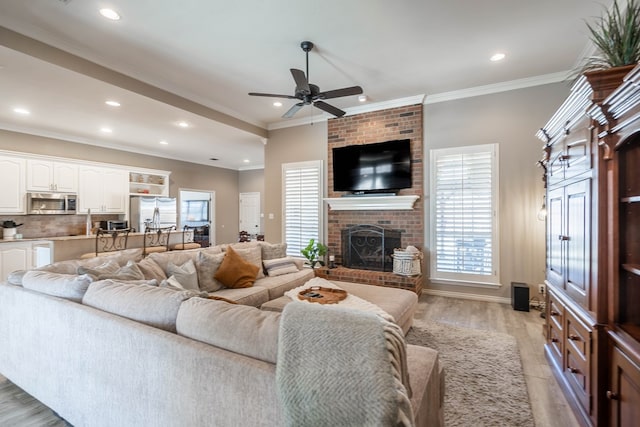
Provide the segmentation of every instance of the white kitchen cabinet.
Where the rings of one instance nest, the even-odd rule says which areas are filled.
[[[76,193],[78,190],[78,166],[74,164],[36,159],[29,159],[27,162],[27,191],[56,192],[63,192]]]
[[[19,157],[5,156],[0,156],[0,189],[0,214],[26,214],[25,177],[25,160]]]
[[[129,175],[128,171],[117,169],[94,166],[80,166],[79,170],[78,213],[87,213],[89,209],[94,213],[126,214],[126,203],[129,191],[128,187]]]
[[[17,270],[25,270],[34,268],[51,263],[51,242],[47,241],[16,241],[10,242],[4,241],[0,243],[0,281],[5,281],[10,273]]]

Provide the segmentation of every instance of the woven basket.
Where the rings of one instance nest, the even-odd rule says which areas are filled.
[[[394,254],[391,255],[393,259],[393,273],[408,276],[413,276],[421,274],[421,268],[422,252],[410,252],[400,249],[394,249]]]

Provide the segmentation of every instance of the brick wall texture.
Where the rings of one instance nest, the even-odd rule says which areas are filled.
[[[401,139],[410,139],[411,153],[412,188],[400,190],[398,195],[420,195],[412,210],[364,211],[332,211],[328,208],[328,241],[329,253],[335,255],[337,264],[341,264],[341,229],[360,224],[373,224],[389,229],[401,230],[401,247],[412,245],[422,250],[424,246],[423,171],[423,104],[394,108],[328,120],[328,163],[327,167],[328,185],[328,198],[339,198],[346,193],[333,191],[333,172],[332,149],[338,147],[368,144]]]

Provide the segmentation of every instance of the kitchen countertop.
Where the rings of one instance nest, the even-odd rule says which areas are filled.
[[[66,236],[36,237],[16,239],[0,239],[0,244],[5,243],[14,243],[24,241],[61,241],[84,240],[89,239],[94,240],[97,235],[93,234],[91,235],[70,235]],[[135,232],[129,233],[129,237],[136,236],[144,236],[145,233],[139,232]],[[178,233],[182,233],[182,230],[176,230],[169,233],[173,234]]]

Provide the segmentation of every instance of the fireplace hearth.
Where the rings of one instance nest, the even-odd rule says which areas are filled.
[[[374,225],[363,224],[346,228],[341,231],[342,243],[342,262],[343,266],[348,268],[388,272],[393,271],[393,260],[391,256],[396,248],[401,247],[401,231],[387,229]]]

